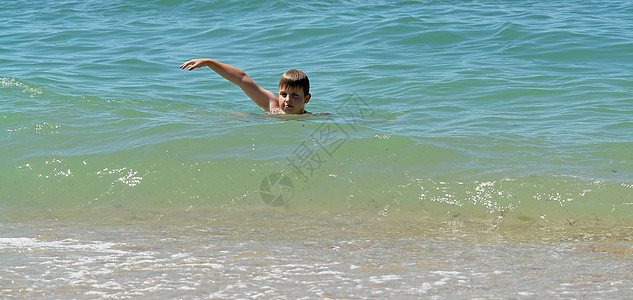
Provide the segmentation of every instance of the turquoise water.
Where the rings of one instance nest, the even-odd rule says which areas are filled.
[[[530,244],[494,246],[490,253],[505,253],[514,247],[533,249],[535,241],[603,241],[630,243],[633,220],[633,50],[633,7],[629,1],[556,2],[552,1],[313,1],[298,3],[287,1],[56,1],[48,3],[11,0],[0,7],[0,230],[2,255],[14,259],[27,249],[39,249],[53,256],[71,254],[83,248],[99,262],[104,254],[143,259],[146,247],[166,257],[177,251],[173,240],[164,238],[165,250],[141,236],[180,234],[177,228],[162,233],[161,226],[190,227],[232,243],[227,251],[245,251],[256,227],[264,240],[289,239],[285,247],[304,249],[303,238],[317,239],[326,246],[390,237],[395,249],[426,248],[431,238],[446,239],[446,247],[460,247],[465,257],[469,243],[452,243],[455,236],[498,240]],[[292,117],[266,115],[237,88],[207,68],[187,72],[178,68],[184,61],[205,56],[243,69],[261,86],[274,92],[281,73],[290,68],[300,68],[310,76],[312,99],[306,108],[317,115]],[[80,281],[67,291],[60,282],[52,296],[76,294],[126,297],[117,290]],[[395,296],[421,292],[442,296],[456,295],[450,290],[428,288],[414,291],[386,284]],[[573,280],[555,277],[534,295],[567,296],[557,283]],[[627,257],[624,270],[630,267],[630,244],[611,246],[614,267]],[[359,279],[370,284],[375,267],[352,267]],[[192,251],[207,251],[199,235],[191,234],[185,238]],[[546,249],[579,255],[573,243],[547,245]],[[231,295],[253,296],[258,287],[250,282]],[[492,289],[492,295],[526,296],[527,291]],[[1,294],[14,297],[25,282],[17,280]],[[442,258],[416,265],[438,271]],[[179,258],[171,262],[185,269],[201,267]],[[317,250],[314,260],[329,261],[331,253]],[[47,288],[41,281],[30,290],[32,297]],[[381,279],[404,278],[417,271],[400,265],[407,273]],[[322,297],[340,294],[324,288],[313,293]],[[224,282],[233,273],[212,267]],[[141,290],[130,295],[170,295]],[[581,278],[592,270],[590,263],[576,275]],[[478,280],[462,285],[467,290],[480,285]],[[617,292],[630,291],[630,284],[620,284]],[[385,248],[371,255],[384,256],[393,249]],[[347,296],[380,296],[357,291]],[[303,295],[299,287],[284,295]],[[21,273],[18,265],[6,279]],[[515,262],[511,257],[492,266]],[[216,233],[230,227],[234,234]],[[619,283],[626,275],[612,274]],[[116,242],[110,231],[121,233]],[[585,293],[579,285],[572,293]],[[272,246],[264,241],[255,248]]]

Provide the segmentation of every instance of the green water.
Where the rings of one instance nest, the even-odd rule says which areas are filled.
[[[1,298],[169,298],[431,298],[631,298],[631,228],[633,224],[633,82],[630,75],[633,59],[633,8],[628,1],[555,2],[549,1],[349,1],[276,1],[169,1],[10,1],[0,7],[0,283]],[[197,57],[209,57],[242,69],[261,86],[275,93],[279,77],[286,69],[299,68],[310,77],[312,98],[306,108],[316,115],[294,117],[266,115],[236,87],[208,69],[184,71],[177,66]]]

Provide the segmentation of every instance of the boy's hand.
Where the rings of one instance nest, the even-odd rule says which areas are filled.
[[[210,59],[193,59],[186,62],[179,67],[182,69],[186,69],[191,70],[202,67],[208,67],[224,78],[240,87],[249,98],[256,104],[266,111],[271,111],[271,108],[278,108],[278,97],[271,92],[262,88],[258,85],[243,71],[235,67]]]
[[[206,64],[206,60],[204,59],[193,59],[191,60],[186,62],[179,67],[182,69],[184,69],[188,67],[188,71],[189,69],[190,71],[194,69],[207,66]]]

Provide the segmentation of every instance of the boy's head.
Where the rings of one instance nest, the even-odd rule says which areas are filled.
[[[287,114],[301,114],[305,112],[304,106],[310,100],[311,96],[309,92],[310,86],[308,76],[303,72],[297,69],[293,69],[285,72],[282,76],[279,82],[279,107]]]

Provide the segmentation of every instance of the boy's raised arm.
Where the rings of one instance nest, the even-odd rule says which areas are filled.
[[[258,85],[243,71],[235,67],[210,59],[194,59],[184,63],[180,66],[181,70],[186,68],[190,71],[201,67],[208,67],[229,81],[239,86],[244,92],[253,102],[266,111],[270,111],[272,107],[277,104],[277,96],[271,92],[262,88]]]

